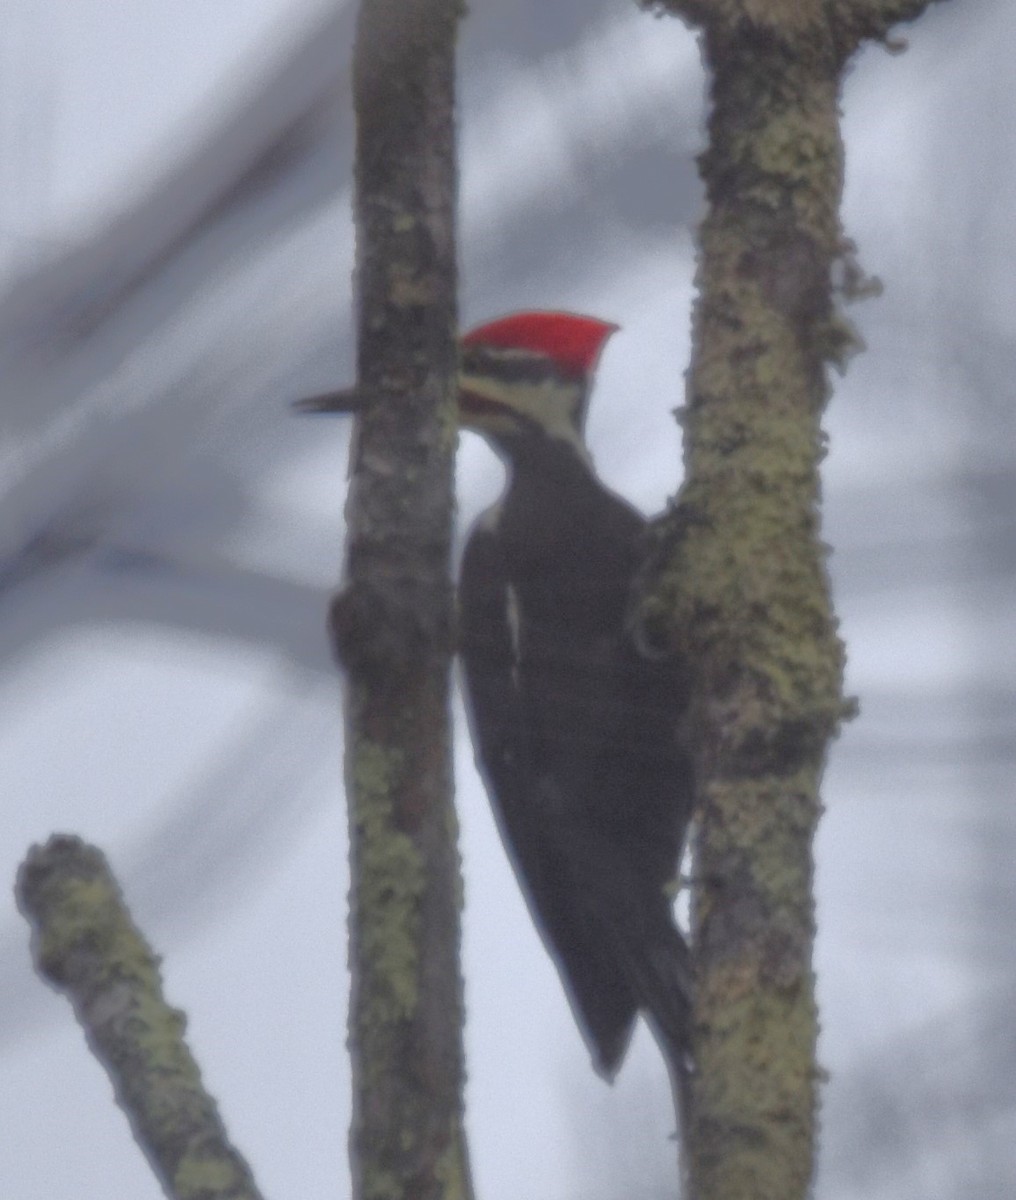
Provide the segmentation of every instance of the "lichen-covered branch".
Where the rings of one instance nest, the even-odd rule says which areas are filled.
[[[679,501],[657,524],[643,618],[654,641],[670,641],[694,666],[697,676],[693,718],[699,814],[695,853],[692,924],[696,983],[693,1074],[685,1153],[693,1200],[804,1200],[814,1169],[818,1078],[812,950],[814,921],[812,841],[821,809],[819,788],[828,744],[850,708],[842,696],[843,653],[831,604],[818,510],[828,363],[842,362],[853,336],[832,301],[833,266],[846,260],[848,279],[854,272],[838,217],[843,169],[838,107],[842,68],[860,36],[883,36],[894,19],[915,15],[921,4],[887,3],[880,23],[861,0],[666,0],[645,6],[668,9],[699,24],[712,81],[708,147],[700,162],[709,205],[701,230],[692,360],[684,412],[686,480]]]
[[[917,18],[933,3],[942,0],[836,0],[832,14],[839,46],[845,56],[851,54],[866,41],[890,42],[894,27]]]
[[[17,890],[19,906],[32,926],[34,956],[39,972],[70,999],[92,1049],[110,1075],[118,1102],[130,1120],[134,1135],[171,1200],[260,1200],[247,1163],[228,1141],[215,1104],[202,1087],[200,1072],[184,1041],[185,1015],[167,1005],[162,993],[157,959],[132,921],[117,884],[101,852],[74,837],[53,836],[44,847],[32,847],[18,875]]]
[[[792,37],[821,23],[830,39],[830,44],[840,62],[844,62],[866,41],[888,41],[894,26],[916,19],[933,3],[942,0],[801,0],[707,0],[636,0],[640,6],[659,13],[670,13],[704,30],[731,31],[739,25],[781,37],[785,35]]]
[[[347,783],[351,840],[351,970],[350,1048],[355,1082],[351,1148],[354,1195],[360,1200],[469,1200],[471,1185],[462,1120],[462,986],[458,960],[461,887],[453,804],[449,680],[453,609],[450,567],[455,440],[456,310],[454,110],[454,46],[460,0],[361,0],[354,71],[357,141],[356,182],[359,408],[348,510],[349,542],[346,585],[332,606],[332,635],[347,682]]]

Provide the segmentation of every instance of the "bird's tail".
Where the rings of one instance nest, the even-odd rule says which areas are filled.
[[[690,952],[683,936],[668,918],[660,921],[641,947],[633,948],[626,954],[629,978],[641,1009],[666,1060],[674,1100],[677,1129],[682,1135],[689,1121],[691,1082],[694,1067],[691,1050],[691,1023],[693,990]]]

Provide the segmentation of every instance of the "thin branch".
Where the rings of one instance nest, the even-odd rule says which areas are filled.
[[[892,37],[892,30],[898,25],[915,20],[933,3],[942,0],[837,0],[833,6],[832,19],[835,23],[838,41],[844,58],[852,54],[866,41],[882,42],[891,51],[905,50],[906,42]]]
[[[355,60],[358,384],[347,399],[318,401],[317,407],[358,409],[348,519],[347,586],[332,605],[332,637],[347,680],[346,770],[351,852],[351,967],[350,1044],[353,1072],[352,1176],[356,1200],[470,1200],[471,1185],[463,1122],[462,985],[458,960],[461,890],[452,789],[449,671],[454,609],[450,565],[457,413],[454,103],[454,46],[460,0],[361,0]]]
[[[117,1101],[129,1120],[138,1143],[171,1200],[261,1200],[248,1165],[229,1142],[215,1103],[202,1086],[199,1069],[184,1041],[185,1015],[168,1005],[162,993],[158,960],[131,919],[117,884],[102,853],[74,836],[53,836],[44,847],[33,846],[19,872],[16,888],[19,906],[33,928],[33,950],[38,972],[70,999],[91,1048],[111,1078]]]

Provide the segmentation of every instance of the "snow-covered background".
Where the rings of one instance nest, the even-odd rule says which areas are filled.
[[[353,8],[321,0],[5,1],[0,48],[0,776],[4,796],[0,928],[0,1194],[11,1200],[160,1196],[65,1002],[36,981],[10,888],[25,847],[56,830],[78,832],[107,849],[137,918],[163,956],[169,998],[189,1012],[191,1041],[232,1132],[269,1197],[327,1200],[348,1195],[345,930],[346,857],[338,689],[322,633],[326,597],[340,570],[347,429],[290,417],[288,399],[352,380],[349,65]],[[827,1087],[819,1200],[1008,1198],[1016,1178],[1016,815],[1016,643],[1011,599],[1016,581],[1016,239],[1013,235],[1016,11],[1003,0],[940,5],[909,31],[905,56],[866,51],[848,79],[843,102],[848,159],[845,225],[886,292],[853,310],[869,348],[835,384],[824,520],[860,716],[834,748],[818,849],[819,971]],[[686,362],[705,86],[694,41],[684,28],[602,0],[473,0],[461,41],[462,313],[466,324],[522,306],[576,308],[622,323],[602,359],[589,430],[594,456],[610,484],[652,512],[680,483],[680,442],[672,419]],[[461,722],[457,758],[465,867],[470,1136],[478,1194],[484,1200],[656,1200],[674,1190],[668,1087],[652,1041],[641,1033],[613,1090],[595,1077],[498,843]],[[499,465],[477,440],[464,437],[459,462],[461,528],[499,488]]]

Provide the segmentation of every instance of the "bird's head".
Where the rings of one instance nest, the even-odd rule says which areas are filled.
[[[565,312],[539,311],[514,313],[472,329],[461,338],[459,389],[460,424],[502,444],[534,436],[557,438],[582,447],[586,412],[593,371],[606,340],[619,326],[594,318]]]
[[[584,424],[593,371],[606,340],[619,326],[592,317],[557,311],[535,311],[510,314],[472,329],[461,338],[458,400],[461,427],[481,433],[498,446],[509,446],[515,441],[542,436],[564,440],[584,452]],[[316,396],[296,403],[299,410],[309,412],[353,412],[359,404],[355,390]]]

